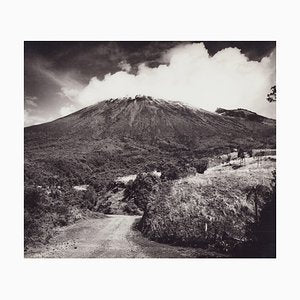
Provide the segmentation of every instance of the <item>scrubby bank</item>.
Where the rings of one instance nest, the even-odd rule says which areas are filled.
[[[264,223],[263,219],[266,212],[267,207],[271,205],[272,191],[268,185],[255,184],[254,178],[252,181],[242,176],[232,174],[228,176],[213,177],[205,182],[197,181],[197,175],[194,182],[182,180],[155,183],[147,195],[148,202],[144,207],[144,214],[139,224],[140,231],[148,238],[161,242],[179,245],[209,248],[237,256],[251,256],[256,254],[250,249],[261,247],[262,239],[258,234],[262,226],[256,222]],[[258,191],[254,202],[253,195],[253,186]]]
[[[96,200],[96,195],[94,190],[83,191],[79,192],[69,188],[52,187],[51,189],[39,186],[25,185],[24,192],[24,242],[25,250],[30,246],[34,246],[38,244],[47,244],[57,228],[71,224],[87,216],[91,216],[99,217],[100,215],[92,212],[92,208]]]

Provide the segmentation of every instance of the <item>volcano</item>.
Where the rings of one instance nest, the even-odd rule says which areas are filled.
[[[219,109],[215,112],[210,112],[200,109],[191,107],[180,102],[168,101],[145,96],[138,96],[134,98],[111,99],[103,101],[51,122],[25,128],[25,180],[32,180],[36,182],[43,178],[55,176],[61,178],[65,176],[73,178],[80,182],[96,174],[103,174],[112,173],[120,175],[139,171],[148,163],[175,160],[181,157],[190,156],[199,158],[228,152],[232,148],[242,147],[247,148],[275,148],[275,140],[276,124],[275,120],[269,119],[249,111],[240,109],[234,110]]]

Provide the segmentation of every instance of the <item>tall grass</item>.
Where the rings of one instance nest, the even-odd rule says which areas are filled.
[[[271,169],[268,176],[264,176],[264,180],[260,177],[259,172],[250,174],[244,170],[240,171],[226,172],[216,172],[207,176],[203,175],[190,176],[189,178],[159,184],[157,189],[153,189],[151,194],[142,219],[139,226],[144,235],[154,240],[174,244],[196,246],[209,246],[221,251],[228,252],[232,251],[237,246],[247,240],[247,226],[255,221],[255,204],[253,200],[247,196],[252,186],[260,185],[260,194],[258,206],[258,212],[260,213],[270,192],[269,185],[269,177],[271,177]]]

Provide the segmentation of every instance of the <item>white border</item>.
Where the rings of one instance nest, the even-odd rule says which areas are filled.
[[[299,191],[299,177],[297,151],[299,147],[299,119],[297,82],[299,70],[298,54],[299,44],[296,28],[299,28],[296,1],[285,1],[280,6],[273,1],[200,1],[112,1],[108,2],[98,1],[28,1],[12,1],[2,4],[1,29],[1,90],[5,92],[1,96],[1,203],[1,288],[0,295],[4,299],[87,299],[91,297],[125,299],[191,299],[195,297],[211,299],[246,299],[295,298],[297,290],[297,277],[294,273],[298,259],[299,241],[298,237]],[[210,259],[188,260],[128,260],[124,259],[60,260],[23,260],[23,212],[22,208],[23,178],[23,40],[277,40],[277,76],[278,102],[277,106],[278,176],[278,243],[276,260],[253,259],[247,260],[234,259],[226,260]]]

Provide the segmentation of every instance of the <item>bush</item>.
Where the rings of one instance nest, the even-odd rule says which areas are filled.
[[[86,193],[82,192],[76,192],[71,188],[66,186],[62,189],[52,187],[50,193],[48,188],[38,188],[34,186],[25,185],[24,190],[24,239],[25,247],[41,243],[45,244],[54,233],[56,227],[67,225],[74,222],[82,217],[83,213],[86,209],[93,201],[95,194],[92,190],[88,190]]]
[[[45,216],[44,210],[47,205],[46,201],[46,197],[42,190],[34,186],[26,186],[25,184],[24,191],[24,240],[25,246],[35,241],[43,241],[48,235],[47,231],[43,227],[43,223],[45,223],[40,220]]]
[[[152,191],[156,185],[156,184],[160,182],[160,180],[157,176],[150,174],[138,174],[135,180],[129,183],[128,184],[124,192],[124,197],[128,204],[131,200],[139,209],[144,210],[149,200],[149,196]],[[126,206],[130,207],[130,203]]]
[[[245,158],[245,154],[243,149],[241,148],[239,148],[238,151],[238,158],[244,159]]]
[[[156,170],[158,166],[157,167],[157,163],[153,162],[149,162],[151,163],[146,164],[144,168],[145,172],[152,172]]]
[[[180,170],[177,166],[172,164],[167,164],[169,165],[164,166],[162,171],[161,174],[161,180],[164,181],[171,180],[175,180],[180,178],[180,174],[181,174]]]
[[[252,149],[248,149],[247,152],[247,153],[249,156],[250,157],[254,156],[253,155],[253,150]]]
[[[205,158],[201,159],[194,164],[194,168],[195,167],[197,172],[201,174],[202,174],[207,170],[208,166],[208,159],[203,159]]]
[[[27,209],[32,210],[40,206],[42,201],[42,193],[40,189],[33,186],[25,186],[24,191],[24,208]]]
[[[229,163],[231,160],[231,156],[232,155],[228,154],[226,159],[226,163]]]
[[[186,174],[187,176],[196,175],[197,171],[195,167],[191,166],[190,166],[186,168]]]
[[[89,187],[85,193],[83,198],[84,202],[82,203],[82,207],[91,209],[96,205],[97,201],[97,195],[93,187]]]
[[[40,241],[41,241],[45,238],[43,238],[44,233],[38,218],[36,218],[34,214],[27,210],[25,210],[24,213],[24,243],[25,247],[30,244],[33,244],[35,240]]]

